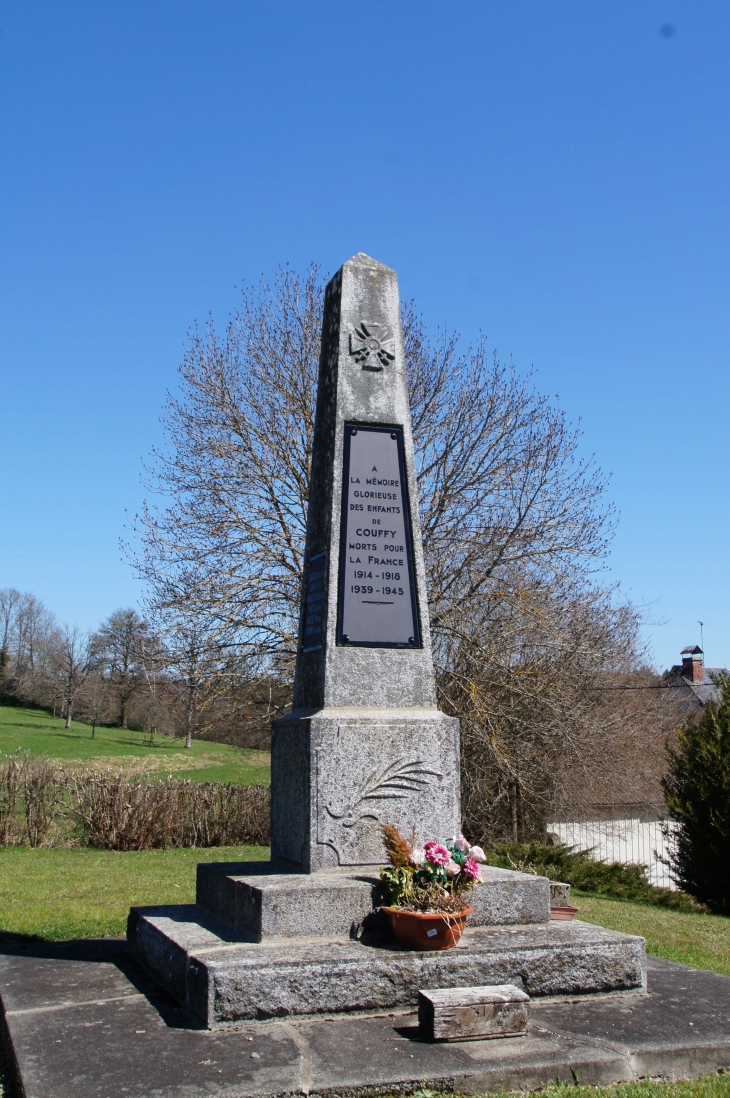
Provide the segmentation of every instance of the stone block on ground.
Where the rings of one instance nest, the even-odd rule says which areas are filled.
[[[550,904],[554,907],[560,906],[565,907],[570,906],[570,884],[560,882],[550,881]]]
[[[529,1020],[529,996],[514,984],[418,990],[419,1025],[423,1039],[448,1041],[481,1038],[486,1039],[521,1036],[526,1033]]]

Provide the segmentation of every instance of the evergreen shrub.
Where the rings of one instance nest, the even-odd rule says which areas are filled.
[[[490,864],[504,868],[520,870],[546,876],[551,880],[564,882],[583,892],[688,911],[702,910],[692,897],[684,893],[652,885],[647,876],[647,866],[614,862],[607,863],[594,858],[590,851],[580,851],[566,845],[558,844],[552,846],[532,843],[523,845],[497,844],[485,853]]]
[[[670,860],[670,870],[676,883],[716,914],[730,915],[730,680],[724,677],[718,679],[722,691],[720,704],[708,703],[699,714],[692,714],[680,730],[677,747],[670,752],[670,768],[663,782],[666,801],[674,824],[675,844]]]

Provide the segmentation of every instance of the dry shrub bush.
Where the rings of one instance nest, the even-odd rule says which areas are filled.
[[[12,755],[0,759],[0,845],[28,845],[35,847],[55,844],[58,840],[58,829],[65,815],[67,775],[46,759],[31,758],[28,753],[18,750]]]
[[[169,779],[163,782],[129,781],[118,773],[86,771],[75,774],[53,766],[47,759],[31,759],[26,752],[0,758],[0,845],[58,846],[83,843],[103,849],[125,851],[179,847],[201,847],[251,845],[269,845],[269,791],[265,786],[204,785],[185,780]]]
[[[29,759],[26,764],[24,778],[24,801],[26,834],[30,847],[53,845],[57,825],[63,823],[65,804],[66,775],[44,759]]]
[[[19,836],[18,817],[19,803],[22,797],[22,760],[17,753],[12,756],[7,756],[0,761],[0,844],[5,845],[15,845]]]
[[[72,810],[81,825],[85,841],[93,847],[124,851],[178,847],[201,847],[250,845],[267,845],[269,841],[269,791],[265,786],[204,785],[185,780],[168,779],[164,782],[129,781],[112,773],[86,772],[70,781]]]

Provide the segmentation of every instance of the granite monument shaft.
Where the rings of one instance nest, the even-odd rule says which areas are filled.
[[[380,824],[389,822],[422,841],[431,836],[450,838],[459,828],[459,722],[439,712],[436,700],[405,361],[396,273],[361,253],[343,265],[326,289],[307,530],[306,555],[292,714],[272,726],[272,858],[309,872],[345,867],[378,865],[383,859]]]

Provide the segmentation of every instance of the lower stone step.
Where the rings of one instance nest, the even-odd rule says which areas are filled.
[[[370,943],[342,938],[287,938],[248,943],[235,940],[229,928],[196,905],[176,907],[132,908],[128,924],[128,940],[133,954],[172,994],[210,1028],[246,1020],[350,1011],[373,1011],[417,1006],[419,989],[514,984],[531,996],[566,996],[646,989],[645,939],[617,933],[579,922],[467,928],[457,948],[431,953],[408,951],[382,941]]]

